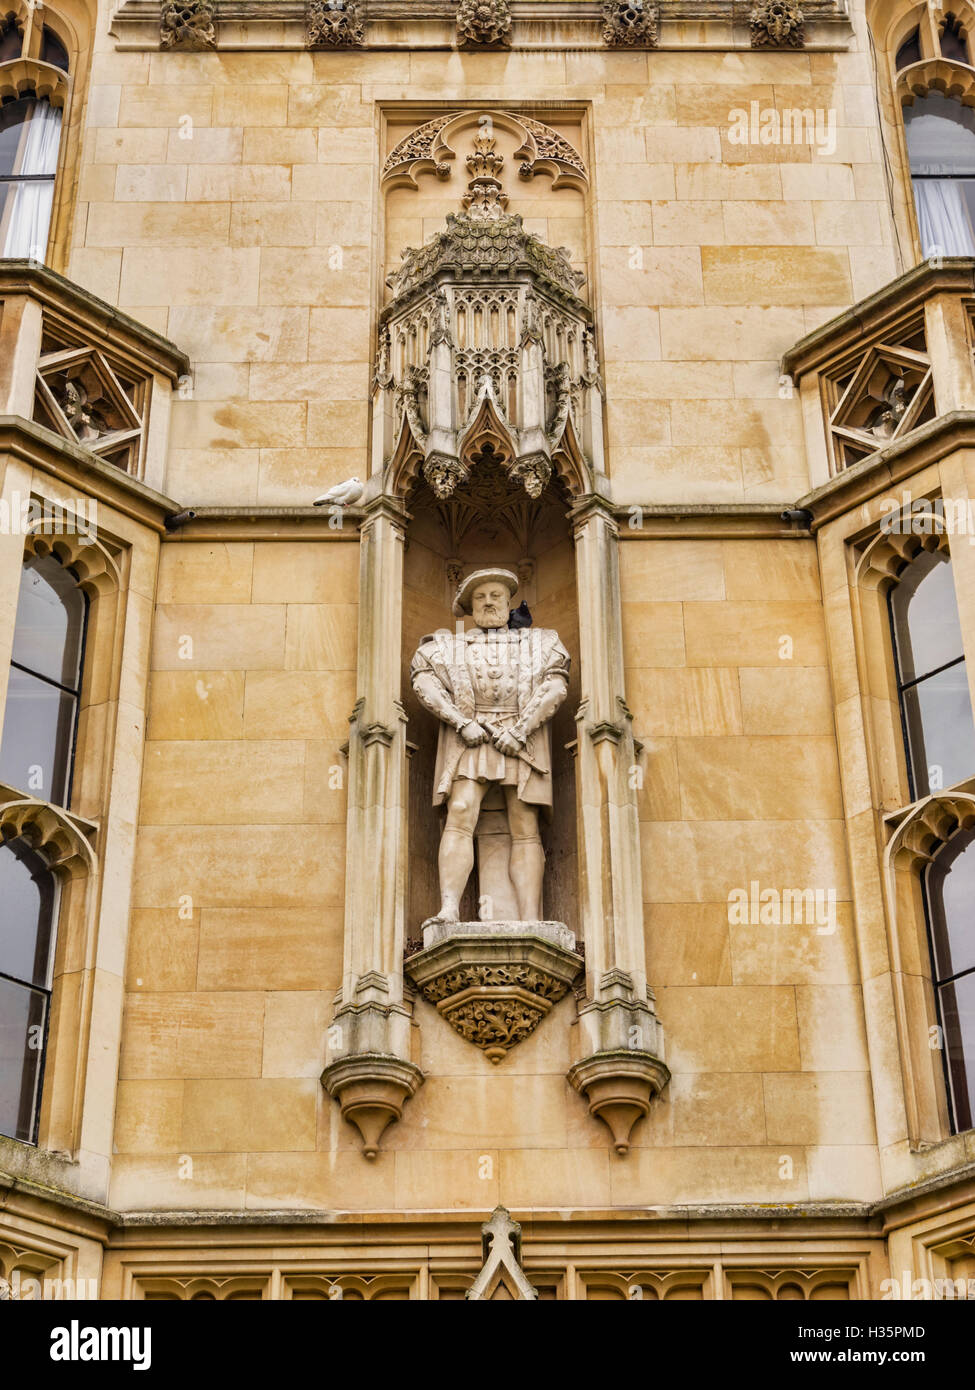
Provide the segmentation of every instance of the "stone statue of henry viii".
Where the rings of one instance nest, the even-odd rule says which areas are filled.
[[[418,699],[440,722],[433,792],[434,805],[447,805],[438,858],[441,906],[435,922],[457,922],[461,898],[474,864],[474,838],[478,839],[482,920],[542,921],[542,886],[545,858],[539,831],[539,813],[552,814],[551,720],[568,692],[569,655],[554,630],[531,627],[508,628],[510,601],[518,586],[517,576],[505,569],[480,569],[461,581],[452,607],[456,617],[472,616],[474,626],[465,632],[442,629],[422,639],[411,664],[411,682]]]

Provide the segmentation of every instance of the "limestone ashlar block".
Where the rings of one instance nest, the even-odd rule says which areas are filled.
[[[316,1079],[277,1078],[237,1081],[190,1081],[186,1083],[181,1134],[184,1150],[191,1152],[258,1152],[314,1149],[316,1145],[316,1110],[320,1088]]]
[[[157,1209],[186,1210],[241,1210],[245,1203],[248,1155],[216,1153],[188,1154],[184,1152],[172,1155],[120,1154],[113,1158],[110,1200],[116,1211],[151,1211]]]
[[[801,985],[796,988],[796,996],[803,1071],[866,1072],[869,1068],[861,988],[857,983],[844,986]]]
[[[168,1154],[179,1152],[180,1147],[184,1084],[183,1080],[153,1081],[132,1080],[120,1082],[118,1086],[114,1136],[116,1153]]]
[[[262,1076],[266,1078],[312,1078],[317,1082],[325,1062],[326,1032],[332,1004],[327,994],[317,989],[297,992],[281,991],[267,994],[265,1005]]]
[[[253,568],[253,543],[247,542],[190,543],[163,546],[160,555],[156,602],[163,605],[174,604],[246,603],[250,600]]]
[[[347,541],[330,541],[319,544],[307,543],[298,546],[273,543],[258,543],[255,547],[253,602],[257,604],[276,604],[286,599],[289,604],[308,604],[347,603],[358,594],[359,558],[358,537],[351,532]]]
[[[620,580],[623,599],[643,599],[652,594],[655,602],[689,600],[711,601],[725,598],[725,573],[721,551],[711,543],[703,541],[668,540],[650,544],[634,543],[620,546]]]
[[[828,1073],[770,1073],[763,1076],[765,1118],[769,1143],[817,1145],[874,1145],[876,1140],[869,1072],[855,1072],[839,1078]]]
[[[265,997],[259,993],[227,992],[200,992],[181,994],[169,992],[160,995],[130,994],[127,999],[120,1074],[123,1079],[235,1078],[260,1076]]]
[[[713,1074],[679,1073],[673,1077],[667,1093],[673,1116],[672,1143],[676,1146],[720,1146],[725,1147],[760,1145],[766,1143],[766,1132],[762,1076],[755,1072]]]
[[[287,670],[334,671],[355,669],[358,604],[351,603],[322,605],[288,604],[287,611],[285,665]]]
[[[87,246],[135,248],[148,246],[202,248],[226,245],[229,233],[230,208],[229,201],[210,204],[189,202],[94,202],[89,207],[86,238]],[[166,303],[168,298],[164,296],[159,302]]]
[[[280,739],[314,739],[322,737],[335,738],[347,733],[349,720],[355,700],[355,674],[351,671],[262,671],[249,671],[245,690],[244,723],[245,738],[261,738],[271,731]]]
[[[741,981],[733,977],[727,902],[715,903],[644,904],[644,919],[647,953],[647,973],[655,989],[664,986],[711,986],[738,983],[781,983],[763,972],[758,979]]]
[[[611,1147],[607,1143],[601,1152],[598,1148],[583,1148],[560,1150],[524,1148],[502,1153],[500,1157],[500,1200],[517,1209],[518,1204],[543,1208],[591,1206],[603,1207],[611,1204],[611,1167],[626,1166],[611,1156]]]
[[[697,360],[748,361],[758,358],[778,361],[784,351],[806,331],[806,318],[801,308],[769,308],[744,305],[712,308],[666,306],[660,310],[660,329],[662,354],[665,359],[685,361]]]
[[[820,898],[817,903],[813,898],[811,913],[803,908],[804,921],[795,923],[782,921],[776,924],[733,923],[728,927],[733,982],[737,985],[776,985],[805,984],[821,986],[848,985],[858,975],[857,944],[853,928],[853,904],[839,899],[832,907],[828,899]],[[665,921],[673,908],[655,908],[655,914]],[[727,918],[727,906],[725,902],[719,909]],[[761,888],[776,886],[759,881]],[[781,890],[798,885],[784,884]],[[741,885],[747,893],[751,885]]]
[[[624,662],[627,667],[679,667],[685,664],[683,609],[679,602],[667,602],[623,601],[622,608]]]
[[[796,1008],[796,992],[792,987],[773,986],[693,987],[667,986],[656,991],[661,1017],[667,1020],[668,1064],[673,1075],[688,1072],[701,1073],[795,1071],[801,1070],[800,1042]]]
[[[238,739],[243,737],[244,671],[193,671],[155,671],[150,682],[147,736],[148,740]]]
[[[848,252],[828,248],[755,246],[703,247],[702,256],[705,292],[708,303],[736,305],[766,304],[804,305],[848,303],[854,298]]]
[[[795,667],[826,666],[827,658],[822,606],[818,603],[774,600],[764,601],[755,600],[731,603],[687,603],[683,606],[687,664],[691,667],[783,667],[787,661]]]
[[[305,247],[315,244],[316,226],[316,211],[313,205],[297,206],[289,202],[282,205],[264,202],[236,202],[232,205],[229,239],[231,246]]]
[[[197,964],[199,948],[199,915],[195,914],[188,920],[181,918],[176,908],[134,909],[130,914],[128,945],[126,956],[126,988],[130,991],[150,994],[168,991],[193,991],[197,985]]]
[[[628,694],[637,733],[651,737],[733,735],[741,733],[741,713],[737,673],[731,669],[635,668],[630,671]]]
[[[834,734],[834,713],[828,670],[824,667],[795,667],[778,670],[768,667],[739,669],[742,706],[743,732],[749,734],[797,735],[832,738]],[[844,762],[843,777],[845,787],[849,772],[848,765]]]
[[[306,361],[308,353],[309,310],[305,307],[242,307],[235,305],[216,307],[210,305],[184,306],[170,308],[168,327],[174,341],[178,341],[195,362],[258,362],[268,360],[278,363]]]
[[[285,639],[285,605],[255,602],[251,604],[171,605],[157,608],[152,661],[153,670],[200,671],[221,670],[280,671],[283,666]]]
[[[205,826],[143,827],[140,837],[134,884],[135,906],[178,908],[180,898],[190,896],[197,907],[247,907],[259,902],[269,908],[282,906],[339,905],[343,901],[345,838],[340,826],[312,826],[296,837],[294,825],[253,825],[243,846],[240,827]]]
[[[258,301],[261,252],[259,248],[231,248],[227,246],[189,247],[172,250],[161,246],[124,249],[119,294],[122,304],[144,319],[146,306],[219,305],[256,305]]]
[[[749,821],[641,823],[644,900],[660,903],[703,902],[728,902],[729,891],[749,888],[752,879],[766,886],[796,887],[835,892],[838,903],[850,899],[849,876],[844,828],[841,821],[792,821]]]
[[[682,738],[677,741],[683,815],[686,820],[826,820],[842,818],[843,812],[834,737],[741,736],[713,737]]]
[[[661,1204],[720,1204],[748,1202],[775,1204],[807,1201],[809,1192],[804,1150],[799,1146],[786,1149],[780,1146],[633,1148],[626,1162],[614,1163],[611,1170],[612,1200],[616,1205],[646,1204],[648,1193],[653,1193],[653,1202]]]
[[[203,908],[199,915],[198,983],[201,990],[233,990],[316,991],[337,988],[342,980],[342,915],[340,907]]]
[[[140,820],[143,825],[183,825],[190,821],[200,825],[250,825],[256,822],[297,824],[301,821],[305,742],[277,740],[207,741],[199,740],[152,742],[146,745]]]
[[[175,448],[247,448],[299,446],[305,442],[306,406],[305,402],[176,401],[173,410],[172,441]]]

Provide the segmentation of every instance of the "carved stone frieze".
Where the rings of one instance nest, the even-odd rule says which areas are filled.
[[[752,9],[750,17],[751,41],[752,47],[788,47],[799,48],[804,46],[805,40],[804,15],[802,10],[795,0],[762,0]]]
[[[216,47],[216,36],[214,24],[214,8],[212,0],[170,0],[162,6],[160,17],[160,48],[166,50],[175,48],[188,49],[211,49]]]
[[[456,22],[459,44],[486,47],[497,47],[510,45],[511,13],[507,0],[460,0],[457,11]]]
[[[306,43],[309,48],[342,48],[363,46],[365,41],[365,28],[357,0],[306,0],[305,21]]]
[[[651,47],[656,45],[658,12],[655,6],[646,3],[642,0],[607,0],[603,5],[603,39],[607,45],[617,47]]]
[[[422,994],[458,1034],[481,1049],[494,1064],[500,1062],[511,1048],[527,1038],[567,991],[584,965],[571,934],[563,924],[543,922],[474,923],[437,923],[424,929],[425,948],[406,960],[404,967]]]

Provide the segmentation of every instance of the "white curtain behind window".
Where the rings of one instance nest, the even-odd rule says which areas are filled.
[[[2,254],[7,258],[28,258],[44,262],[46,254],[54,191],[54,175],[56,171],[62,118],[62,111],[54,108],[45,100],[39,100],[35,104],[28,123],[21,162],[16,174],[51,175],[51,179],[18,184],[11,193],[12,207]]]
[[[926,178],[915,179],[913,183],[923,257],[975,255],[975,235],[962,184],[958,180]]]

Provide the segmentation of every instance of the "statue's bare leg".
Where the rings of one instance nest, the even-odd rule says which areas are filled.
[[[438,865],[441,896],[441,909],[435,920],[455,923],[459,918],[460,901],[472,870],[474,859],[474,832],[478,818],[482,799],[490,784],[477,782],[468,778],[456,778],[448,802],[446,823],[441,839],[438,858]]]
[[[515,786],[505,786],[508,822],[512,840],[509,868],[509,875],[515,890],[521,921],[542,921],[542,890],[545,860],[543,847],[539,833],[537,808],[520,800]]]

